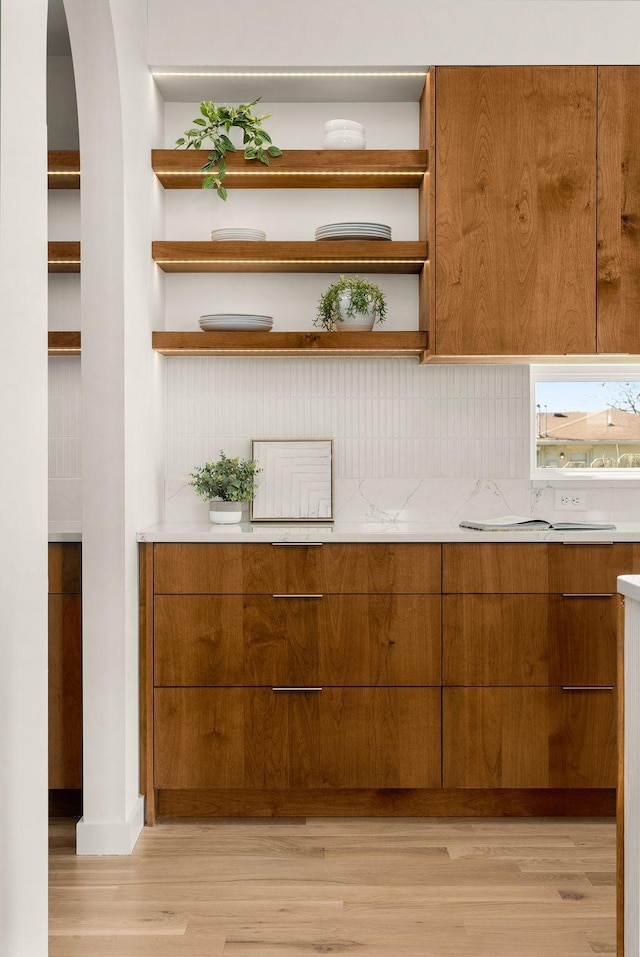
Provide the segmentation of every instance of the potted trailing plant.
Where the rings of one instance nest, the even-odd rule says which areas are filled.
[[[314,324],[329,331],[336,330],[353,331],[370,330],[376,321],[383,322],[386,317],[387,307],[385,296],[379,287],[363,278],[357,277],[346,278],[342,275],[338,282],[330,286],[320,299],[316,318]]]
[[[260,116],[255,116],[251,109],[259,102],[259,98],[248,104],[242,104],[236,107],[226,105],[216,106],[212,101],[203,101],[200,106],[201,116],[194,119],[194,128],[187,130],[176,142],[176,148],[201,149],[203,141],[212,141],[213,147],[202,170],[208,173],[203,182],[203,188],[210,189],[215,188],[219,197],[223,200],[227,200],[227,189],[222,185],[227,169],[225,157],[227,153],[236,151],[236,147],[228,136],[231,128],[238,128],[243,133],[244,159],[257,161],[269,166],[269,158],[282,155],[282,151],[272,143],[270,136],[262,127],[262,122],[273,114],[268,113]]]
[[[209,515],[212,522],[219,524],[232,524],[240,522],[242,514],[242,504],[253,499],[257,485],[255,477],[261,470],[255,460],[245,460],[238,457],[229,459],[222,450],[218,462],[209,462],[200,467],[196,467],[189,476],[191,480],[188,484],[195,489],[198,495],[209,502]]]

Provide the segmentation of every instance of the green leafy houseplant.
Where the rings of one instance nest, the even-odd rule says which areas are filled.
[[[227,167],[225,158],[227,153],[236,151],[236,147],[227,135],[233,126],[243,130],[244,158],[248,160],[257,160],[265,165],[269,165],[269,157],[277,157],[283,154],[277,146],[273,145],[269,134],[265,132],[261,123],[273,114],[268,113],[261,116],[255,116],[251,109],[259,102],[259,98],[251,103],[234,107],[226,105],[216,106],[212,101],[203,101],[200,106],[201,117],[194,118],[194,128],[188,130],[176,142],[176,148],[201,149],[203,141],[210,140],[214,146],[202,170],[208,173],[203,182],[203,188],[216,189],[219,197],[223,200],[227,200],[227,189],[221,184],[227,172]]]
[[[205,463],[202,467],[196,467],[189,476],[191,480],[188,484],[195,489],[198,495],[208,501],[218,498],[225,502],[240,502],[253,500],[257,486],[255,477],[258,472],[262,471],[255,460],[245,460],[238,458],[228,458],[222,450],[218,462]]]
[[[387,312],[387,306],[385,297],[381,289],[376,285],[360,277],[354,277],[346,278],[342,275],[338,282],[330,286],[320,298],[317,314],[314,324],[331,332],[336,323],[344,320],[345,316],[351,318],[358,315],[364,316],[369,313],[373,313],[374,321],[384,322]]]

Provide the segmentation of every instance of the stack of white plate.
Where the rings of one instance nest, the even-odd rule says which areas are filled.
[[[272,317],[250,314],[213,314],[200,316],[199,325],[203,331],[255,331],[270,331],[273,325]]]
[[[391,227],[384,224],[360,222],[349,222],[324,225],[316,229],[315,240],[340,240],[349,239],[372,240],[391,240]]]
[[[266,233],[262,230],[251,228],[219,228],[211,231],[211,241],[266,241]]]

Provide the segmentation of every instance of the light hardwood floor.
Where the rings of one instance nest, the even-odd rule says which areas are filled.
[[[131,858],[79,858],[74,855],[74,821],[51,822],[50,957],[299,957],[308,954],[343,954],[364,957],[578,957],[615,953],[615,822],[611,819],[371,819],[353,818],[268,822],[197,821],[162,823],[144,832]]]

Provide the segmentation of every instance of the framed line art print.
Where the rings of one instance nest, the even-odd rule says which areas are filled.
[[[308,521],[328,522],[333,521],[333,441],[329,439],[253,439],[251,443],[251,458],[257,461],[261,471],[258,475],[258,488],[251,505],[250,521]]]

